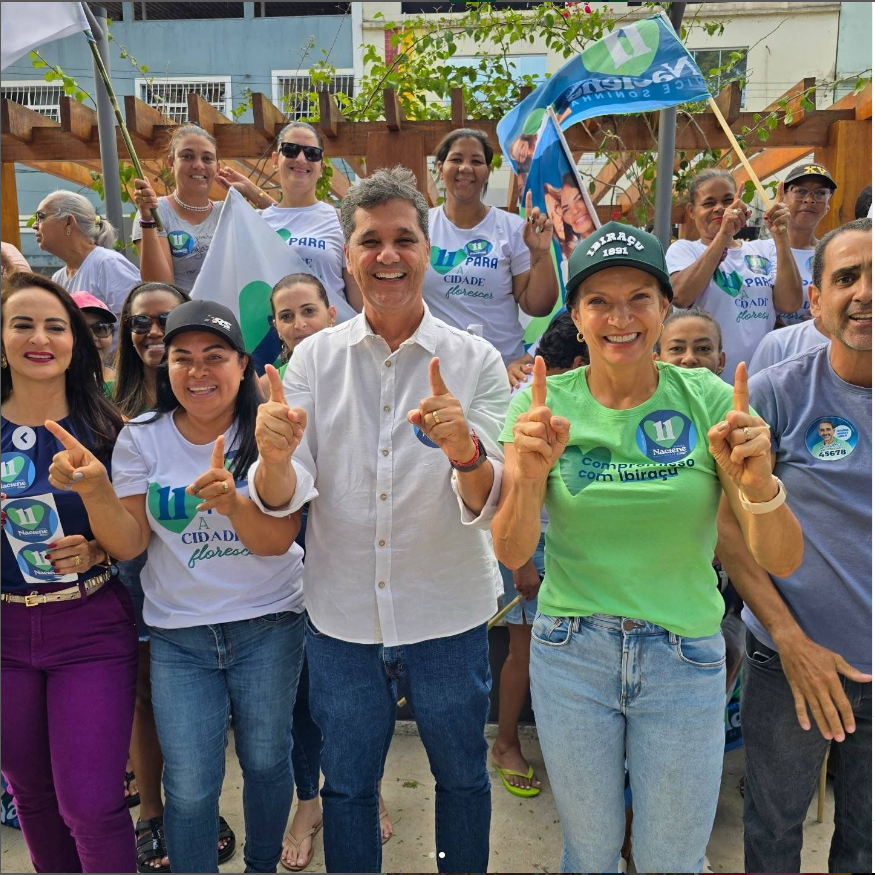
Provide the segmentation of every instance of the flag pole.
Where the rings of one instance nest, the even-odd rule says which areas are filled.
[[[756,189],[763,201],[767,210],[772,207],[772,202],[758,178],[730,128],[713,97],[709,97],[709,104],[711,109],[729,140],[732,147],[744,168],[747,172]],[[778,226],[780,232],[783,232],[784,226]]]
[[[146,179],[144,172],[138,158],[119,106],[108,72],[98,49],[95,36],[87,31],[84,31],[93,58],[94,64],[102,81],[109,99],[132,163],[138,178]],[[81,6],[92,27],[96,26],[99,33],[104,33],[85,2]],[[152,218],[157,224],[157,229],[163,232],[164,228],[156,209],[151,209]],[[106,175],[106,167],[103,174]]]
[[[491,629],[500,621],[517,605],[522,601],[523,596],[520,592],[516,597],[493,616],[487,623],[487,630]],[[406,696],[397,701],[398,708],[404,707],[407,703]]]

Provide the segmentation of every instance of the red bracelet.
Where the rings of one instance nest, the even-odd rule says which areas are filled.
[[[473,456],[469,461],[462,463],[450,458],[450,461],[453,466],[464,468],[472,466],[478,459],[480,455],[480,443],[475,431],[472,428],[471,437],[475,446],[475,451]]]

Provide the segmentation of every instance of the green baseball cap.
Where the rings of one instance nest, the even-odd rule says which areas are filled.
[[[569,278],[565,286],[570,296],[584,279],[606,268],[624,266],[637,268],[657,278],[663,293],[670,302],[673,298],[673,292],[667,268],[664,250],[659,240],[649,232],[613,221],[602,226],[578,244],[569,258]]]

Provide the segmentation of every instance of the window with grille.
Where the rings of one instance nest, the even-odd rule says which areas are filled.
[[[354,96],[354,76],[352,70],[338,70],[329,82],[314,83],[308,75],[298,75],[296,71],[273,71],[273,102],[286,113],[290,120],[306,119],[318,115],[318,98],[314,100],[310,92],[342,93],[350,97]]]
[[[188,121],[188,94],[197,92],[209,103],[226,116],[230,117],[232,108],[231,91],[231,78],[218,76],[208,77],[180,77],[172,79],[163,78],[150,81],[143,79],[136,79],[137,93],[142,100],[177,122]]]
[[[63,91],[62,86],[48,83],[42,80],[14,80],[5,82],[0,85],[0,96],[20,104],[55,121],[60,121],[59,101]]]
[[[345,15],[349,14],[351,4],[347,2],[315,3],[304,2],[254,2],[254,17],[285,17],[294,16],[298,17],[330,15]]]
[[[747,48],[723,48],[719,49],[689,49],[690,53],[711,88],[712,93],[716,94],[725,86],[731,82],[746,79]],[[725,64],[730,63],[732,52],[742,55],[729,69],[716,72]],[[742,84],[741,92],[742,96],[741,105],[745,105],[746,87]]]
[[[244,2],[175,2],[171,3],[157,2],[134,2],[134,21],[151,21],[164,20],[244,18]]]

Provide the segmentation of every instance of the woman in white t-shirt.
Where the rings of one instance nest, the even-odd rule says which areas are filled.
[[[216,177],[218,167],[216,139],[197,124],[186,124],[174,130],[166,160],[175,180],[175,188],[170,196],[159,198],[146,180],[135,180],[135,199],[139,211],[134,223],[132,238],[138,245],[143,280],[170,283],[187,292],[191,292],[217,228],[223,202],[210,200],[209,191]],[[152,214],[156,209],[164,230],[159,230]]]
[[[359,313],[362,308],[361,292],[345,266],[344,243],[337,210],[329,204],[318,200],[315,190],[324,170],[324,143],[318,131],[306,122],[293,121],[283,127],[277,139],[276,150],[270,156],[282,190],[282,200],[278,203],[244,175],[230,168],[222,168],[218,175],[218,183],[227,188],[234,187],[259,209],[263,218],[307,265],[311,272],[322,282],[330,298],[344,300]]]
[[[74,441],[53,461],[52,476],[81,494],[93,531],[107,534],[106,549],[116,558],[130,560],[149,548],[143,575],[144,618],[150,629],[152,701],[164,761],[165,835],[173,872],[217,872],[218,803],[223,783],[228,716],[233,715],[235,745],[244,778],[245,858],[247,871],[275,871],[292,797],[292,716],[303,653],[302,549],[293,543],[300,526],[300,511],[280,520],[265,516],[247,497],[246,471],[257,453],[253,424],[261,397],[237,319],[229,309],[211,301],[197,300],[178,305],[167,317],[165,332],[166,357],[157,374],[155,410],[128,422],[115,446],[111,484],[101,463]]]
[[[117,316],[130,289],[140,281],[140,272],[123,255],[115,250],[116,234],[114,227],[97,213],[89,200],[81,194],[58,189],[43,199],[36,211],[36,220],[33,226],[37,244],[41,249],[61,259],[65,265],[51,277],[54,281],[70,292],[85,291],[102,301]]]
[[[527,200],[526,221],[517,215],[486,205],[482,199],[490,176],[493,151],[483,131],[464,128],[451,131],[436,148],[436,169],[446,192],[445,203],[429,211],[430,265],[423,280],[423,296],[431,312],[440,319],[465,331],[471,324],[482,326],[482,336],[496,346],[508,368],[525,354],[519,310],[531,316],[549,315],[558,299],[559,287],[551,255],[552,236],[547,216]]]
[[[687,214],[694,222],[700,236],[698,241],[678,240],[667,249],[666,258],[674,292],[674,306],[678,309],[697,305],[714,316],[721,328],[727,358],[723,379],[732,383],[738,362],[749,362],[760,342],[775,327],[775,311],[795,312],[802,304],[802,286],[787,234],[790,210],[783,202],[782,186],[774,205],[763,216],[775,242],[777,257],[773,260],[764,256],[751,243],[733,239],[746,224],[749,212],[741,197],[743,188],[728,171],[711,168],[697,175],[690,183]]]

